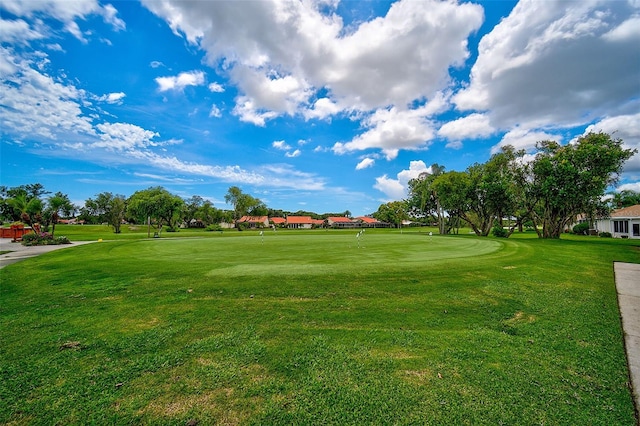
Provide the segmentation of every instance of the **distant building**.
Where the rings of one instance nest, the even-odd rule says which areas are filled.
[[[336,217],[328,217],[326,220],[327,226],[334,228],[353,228],[360,227],[360,221],[355,221],[347,217],[341,216]]]
[[[314,220],[309,216],[288,216],[286,219],[286,224],[287,228],[292,229],[311,229],[314,224]]]
[[[256,228],[269,227],[269,220],[268,216],[242,216],[236,223],[246,223],[251,228]]]

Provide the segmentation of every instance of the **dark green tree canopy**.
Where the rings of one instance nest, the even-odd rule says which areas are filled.
[[[135,192],[127,201],[127,215],[134,218],[139,223],[145,223],[149,220],[153,226],[161,232],[163,226],[167,225],[171,228],[175,228],[180,215],[181,210],[184,204],[182,198],[172,194],[162,187],[152,187],[145,190]]]

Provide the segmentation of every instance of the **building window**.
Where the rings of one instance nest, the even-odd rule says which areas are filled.
[[[634,224],[632,225],[633,231],[633,236],[640,236],[640,224]]]
[[[619,220],[615,220],[617,221],[614,221],[614,231],[615,233],[619,233],[628,234],[629,230],[628,229],[628,221]]]

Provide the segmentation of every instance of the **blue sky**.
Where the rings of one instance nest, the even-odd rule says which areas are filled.
[[[127,195],[157,184],[184,198],[199,194],[221,209],[229,186],[236,186],[275,209],[313,211],[317,213],[350,211],[355,216],[375,212],[380,204],[406,197],[407,182],[437,163],[449,170],[463,170],[475,162],[484,162],[503,145],[510,144],[534,154],[536,141],[551,139],[567,144],[589,130],[612,132],[630,148],[640,148],[640,5],[637,1],[518,1],[446,2],[423,0],[389,2],[321,0],[289,1],[183,1],[101,2],[90,0],[61,1],[57,0],[25,1],[0,0],[0,126],[1,184],[9,187],[39,182],[49,191],[64,191],[77,204],[104,191]],[[618,189],[640,190],[640,154],[626,163]]]

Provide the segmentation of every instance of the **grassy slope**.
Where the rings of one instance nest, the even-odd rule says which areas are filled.
[[[256,233],[231,234],[205,239],[128,240],[99,243],[56,252],[0,269],[0,421],[37,424],[163,422],[183,424],[191,418],[207,422],[255,424],[389,424],[635,424],[613,281],[612,260],[640,262],[639,249],[628,242],[590,238],[554,241],[531,239],[494,240],[471,237],[429,237],[424,234],[366,231],[358,250],[354,231],[265,233],[264,244]]]

